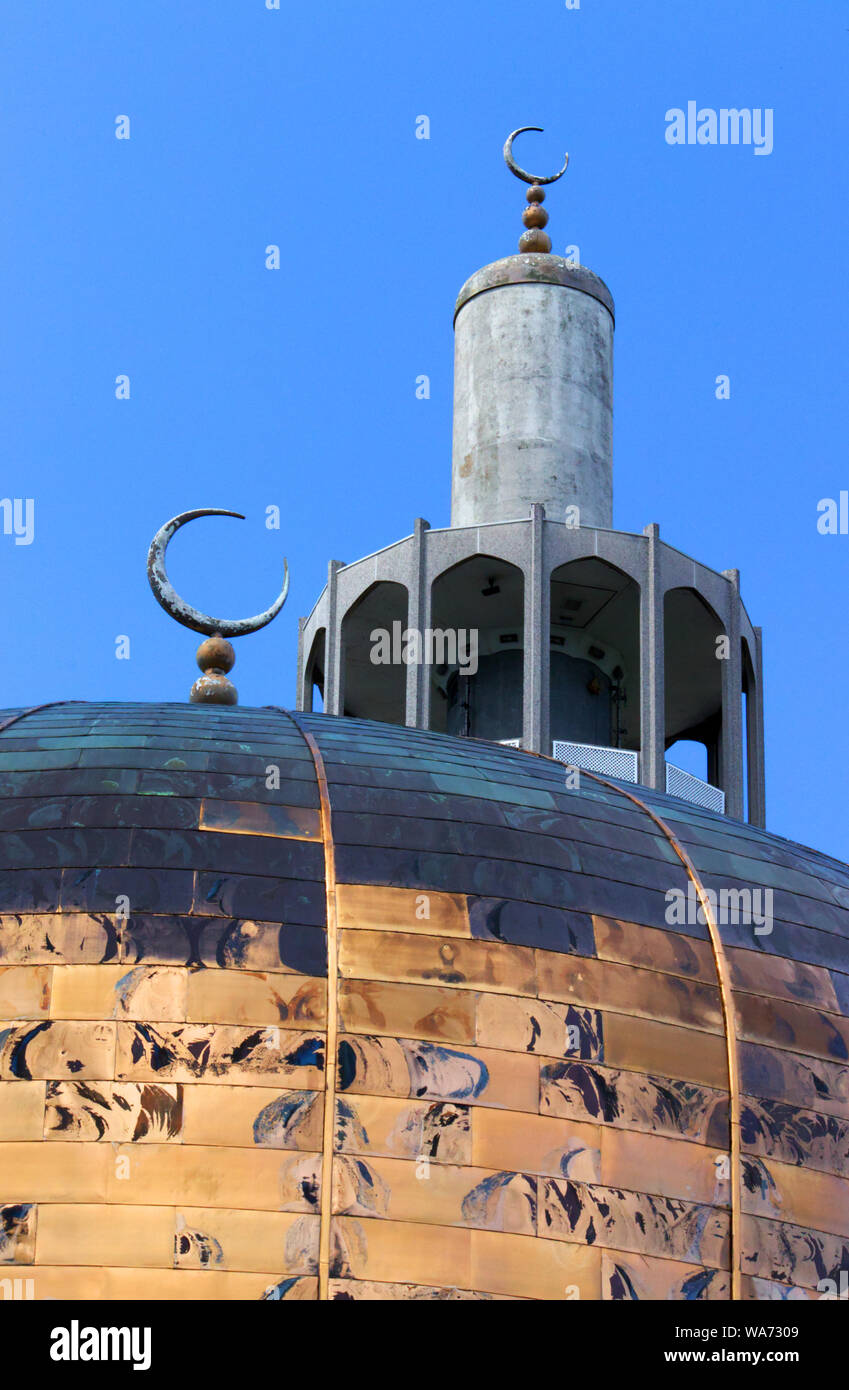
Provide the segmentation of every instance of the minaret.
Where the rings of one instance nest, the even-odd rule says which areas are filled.
[[[569,164],[548,179],[528,174],[513,160],[512,141],[526,126],[508,137],[503,154],[510,170],[528,185],[519,251],[473,273],[461,290],[455,308],[455,373],[451,526],[435,529],[420,517],[403,540],[353,563],[330,562],[327,586],[300,628],[297,708],[311,709],[317,691],[327,712],[504,743],[677,795],[764,825],[762,638],[741,601],[738,570],[715,571],[661,541],[655,524],[636,534],[612,529],[612,373],[614,306],[609,289],[591,270],[551,253],[544,187],[560,178]],[[679,739],[701,743],[707,749],[703,779],[680,770],[666,753]]]

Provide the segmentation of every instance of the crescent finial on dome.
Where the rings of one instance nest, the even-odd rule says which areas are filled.
[[[235,662],[235,654],[228,638],[244,636],[257,631],[272,621],[286,601],[289,587],[288,563],[284,557],[284,581],[280,594],[267,610],[250,618],[229,620],[212,617],[186,603],[175,590],[168,577],[165,562],[166,547],[178,529],[197,517],[218,515],[245,519],[242,514],[223,509],[195,509],[177,515],[162,526],[154,536],[148,552],[147,569],[148,580],[154,596],[163,609],[179,623],[208,637],[198,648],[197,659],[203,674],[192,686],[190,700],[194,703],[237,704],[238,693],[226,675]]]

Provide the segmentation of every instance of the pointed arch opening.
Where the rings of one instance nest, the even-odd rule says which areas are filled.
[[[477,554],[459,562],[434,579],[431,596],[432,632],[429,668],[430,727],[436,731],[503,742],[521,739],[523,723],[524,636],[524,576],[520,568],[494,556]]]

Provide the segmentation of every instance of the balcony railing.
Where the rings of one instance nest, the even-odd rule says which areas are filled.
[[[639,755],[637,751],[557,740],[553,744],[553,757],[567,765],[626,782],[639,783]],[[665,786],[667,793],[723,814],[725,810],[725,796],[724,791],[667,761],[665,767]]]
[[[639,754],[635,751],[602,746],[583,744],[557,740],[553,745],[553,757],[568,765],[633,783],[638,782],[639,766]]]
[[[725,810],[725,795],[724,791],[667,761],[665,765],[666,771],[666,792],[670,794],[723,814]]]

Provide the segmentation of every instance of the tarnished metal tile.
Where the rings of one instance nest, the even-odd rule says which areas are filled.
[[[784,1051],[744,1042],[738,1046],[742,1092],[755,1097],[782,1100],[793,1105],[849,1119],[849,1067]]]
[[[119,960],[118,924],[106,914],[46,913],[5,914],[0,919],[0,960],[7,964],[102,963]]]
[[[268,1087],[226,1084],[226,1080],[214,1086],[191,1085],[184,1087],[184,1111],[183,1134],[185,1143],[231,1147],[258,1147],[285,1150],[317,1151],[322,1148],[323,1091],[284,1088],[278,1085]]]
[[[480,992],[477,1001],[477,1035],[473,1040],[480,1045],[515,1051],[531,1052],[548,1057],[568,1057],[605,1061],[602,1015],[595,1009],[541,1000]]]
[[[40,1021],[33,1023],[20,1023],[7,1026],[0,1024],[0,1078],[8,1080],[83,1078],[101,1078],[113,1075],[116,1024],[112,1022]]]
[[[147,1023],[117,1023],[118,1041],[115,1076],[123,1080],[233,1082],[249,1085],[269,1085],[278,1080],[291,1086],[313,1088],[323,1085],[324,1039],[319,1034],[299,1033],[273,1027],[253,1028],[196,1024],[155,1026]]]
[[[340,1094],[349,1092],[454,1101],[462,1103],[492,1105],[537,1113],[539,1097],[539,1061],[529,1055],[403,1039],[381,1038],[347,1034],[339,1042],[338,1087]]]
[[[730,1298],[730,1276],[725,1270],[700,1266],[667,1259],[616,1251],[612,1253],[604,1252],[602,1258],[602,1299],[609,1301],[680,1301],[724,1301]]]
[[[817,1010],[792,1002],[737,992],[734,996],[738,1035],[750,1041],[764,1043],[783,1048],[791,1048],[800,1053],[829,1060],[849,1061],[849,1020],[835,1014]]]
[[[410,1100],[387,1096],[354,1095],[349,1093],[336,1101],[335,1145],[338,1152],[350,1154],[377,1155],[415,1159],[425,1156],[429,1161],[469,1165],[472,1161],[471,1111],[469,1106],[450,1101]]]
[[[839,1006],[832,977],[827,970],[792,959],[783,959],[737,948],[728,948],[727,955],[734,989],[755,994],[790,1000],[835,1012],[849,1013]]]
[[[821,1172],[744,1155],[742,1191],[743,1210],[753,1215],[765,1216],[849,1238],[849,1180]]]
[[[845,1280],[849,1265],[849,1243],[845,1238],[791,1224],[744,1214],[741,1229],[742,1240],[741,1266],[744,1273],[759,1278],[816,1290],[822,1281],[829,1280],[839,1283],[841,1270]]]
[[[50,1081],[47,1085],[43,1124],[45,1139],[90,1143],[102,1141],[109,1143],[137,1142],[164,1143],[181,1141],[183,1090],[181,1085],[105,1081]]]
[[[189,1021],[228,1024],[270,1024],[285,1028],[311,1029],[324,1027],[326,1011],[326,980],[290,974],[269,974],[257,972],[206,969],[191,972],[188,978],[188,996],[185,1016]],[[148,1011],[147,1018],[166,1017]]]
[[[469,896],[468,909],[472,936],[477,938],[546,949],[556,952],[593,956],[595,949],[592,921],[588,914],[567,909],[547,907],[533,902],[524,902],[508,898],[489,898]]]
[[[543,1177],[540,1181],[540,1231],[554,1238],[682,1260],[688,1260],[714,1268],[727,1267],[729,1256],[729,1215],[716,1208],[642,1193]]]
[[[637,1131],[680,1136],[721,1149],[729,1146],[728,1096],[720,1091],[667,1077],[648,1075],[578,1062],[545,1063],[540,1070],[540,1113],[617,1126]]]
[[[240,875],[205,871],[196,873],[194,889],[190,904],[193,913],[236,918],[257,918],[264,921],[290,923],[307,926],[321,926],[325,924],[326,900],[324,880],[312,882],[296,879],[264,877],[257,875]]]
[[[744,1095],[741,1112],[741,1140],[744,1151],[796,1165],[804,1164],[811,1168],[849,1177],[849,1120],[801,1108],[776,1099],[758,1099]]]
[[[32,1264],[35,1259],[37,1209],[34,1204],[24,1203],[0,1203],[0,1265],[17,1264]]]

